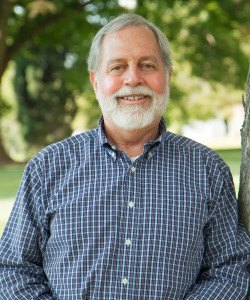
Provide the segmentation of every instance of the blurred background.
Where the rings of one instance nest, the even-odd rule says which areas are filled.
[[[133,12],[140,14],[158,26],[168,38],[173,52],[173,70],[170,101],[165,116],[169,130],[189,137],[209,146],[217,151],[229,165],[232,171],[237,189],[239,177],[241,153],[240,130],[244,117],[241,95],[245,93],[250,54],[250,2],[246,0],[168,0],[112,0],[108,1],[60,0],[1,0],[0,5],[0,236],[10,212],[26,162],[45,146],[77,133],[96,127],[101,113],[94,95],[87,70],[87,58],[92,39],[98,30],[110,20],[122,13]]]

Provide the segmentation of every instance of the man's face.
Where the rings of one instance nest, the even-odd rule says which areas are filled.
[[[89,74],[104,116],[110,119],[120,127],[129,130],[142,128],[152,123],[156,118],[160,118],[165,111],[167,105],[169,93],[169,86],[167,78],[169,79],[169,74],[166,74],[165,68],[155,36],[151,31],[143,27],[132,27],[130,26],[113,33],[107,34],[104,38],[102,45],[102,52],[101,61],[98,72]]]

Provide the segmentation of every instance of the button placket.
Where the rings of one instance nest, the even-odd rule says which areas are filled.
[[[131,168],[131,172],[133,173],[137,170],[136,169],[133,165]]]
[[[129,202],[129,207],[132,208],[135,206],[135,203],[132,201]]]
[[[122,284],[125,285],[129,284],[128,283],[128,280],[125,276],[122,280]]]
[[[152,152],[151,151],[147,153],[149,154],[147,155],[148,159],[152,157]]]
[[[123,251],[124,257],[124,262],[122,274],[121,282],[124,287],[125,288],[129,283],[129,275],[133,267],[131,264],[131,260],[133,249],[133,245],[134,219],[135,209],[134,211],[135,203],[135,199],[137,192],[137,187],[134,186],[135,179],[135,175],[137,168],[132,164],[133,165],[129,167],[128,172],[128,177],[126,183],[128,184],[127,189],[129,186],[134,188],[129,188],[127,195],[128,195],[127,203],[126,222],[126,227],[124,231],[123,239],[124,247]]]
[[[132,243],[133,242],[129,239],[126,239],[125,244],[128,246],[130,246]]]

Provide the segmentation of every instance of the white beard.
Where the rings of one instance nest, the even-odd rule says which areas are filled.
[[[117,126],[126,130],[133,130],[143,128],[149,125],[157,118],[162,116],[166,110],[168,102],[169,97],[169,93],[168,82],[166,82],[166,90],[164,94],[158,94],[153,91],[147,87],[141,86],[135,87],[125,86],[120,89],[116,92],[110,96],[103,95],[99,87],[99,81],[96,96],[99,102],[103,115],[112,120]],[[129,105],[118,102],[117,97],[129,96],[130,95],[142,95],[149,96],[150,100],[145,102],[141,104],[133,104]]]

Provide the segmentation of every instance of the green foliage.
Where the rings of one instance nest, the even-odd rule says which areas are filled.
[[[76,111],[76,107],[74,95],[68,85],[65,76],[65,72],[64,63],[67,52],[64,47],[56,48],[49,46],[42,46],[38,47],[32,43],[28,43],[29,50],[34,53],[32,58],[26,58],[19,56],[15,59],[16,65],[16,75],[14,81],[14,85],[17,97],[18,113],[18,119],[21,125],[24,138],[28,143],[42,146],[64,138],[71,134],[71,124]]]
[[[250,53],[250,49],[243,51],[250,38],[246,28],[249,30],[249,24],[250,3],[247,1],[219,1],[209,0],[201,1],[197,0],[183,1],[179,0],[175,1],[156,1],[140,0],[137,11],[159,26],[169,39],[174,52],[174,60],[179,63],[188,63],[191,70],[191,74],[195,76],[200,77],[212,83],[217,82],[224,84],[232,84],[238,88],[243,88],[248,68],[247,60]]]

